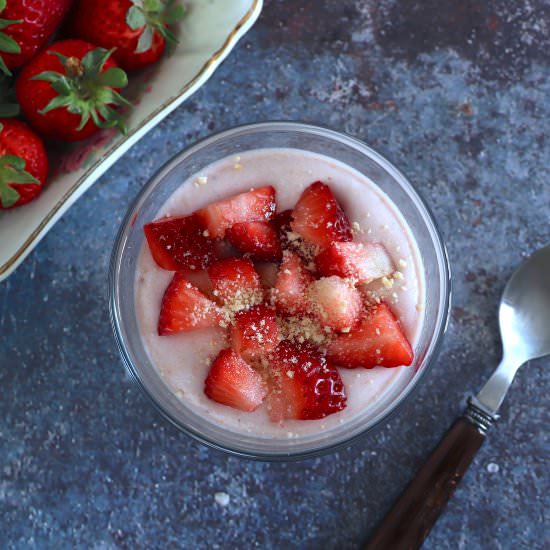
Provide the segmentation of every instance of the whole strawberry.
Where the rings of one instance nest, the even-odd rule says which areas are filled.
[[[10,70],[23,66],[49,39],[60,25],[70,6],[72,0],[42,0],[38,1],[24,0],[0,0],[0,70],[7,74],[11,74]]]
[[[124,133],[126,128],[116,107],[130,104],[117,92],[128,83],[125,73],[110,56],[112,52],[80,40],[65,40],[53,44],[40,53],[23,68],[16,82],[16,95],[22,111],[32,126],[44,136],[65,141],[76,141],[85,139],[101,128],[117,127]]]
[[[41,191],[48,172],[48,161],[45,149],[41,138],[37,135],[24,123],[15,119],[0,119],[0,209],[12,208],[27,203],[36,197]]]
[[[157,61],[163,53],[167,42],[174,44],[178,41],[168,26],[179,21],[184,15],[185,9],[173,0],[78,0],[68,26],[68,31],[71,36],[87,40],[108,49],[115,48],[113,56],[119,65],[127,71],[140,69]]]

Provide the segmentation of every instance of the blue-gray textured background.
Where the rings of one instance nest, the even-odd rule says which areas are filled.
[[[519,2],[435,0],[413,1],[384,0],[270,0],[258,22],[206,86],[137,144],[69,211],[12,277],[0,286],[0,548],[294,548],[357,549],[462,408],[466,394],[478,387],[498,362],[500,350],[496,319],[497,300],[507,278],[522,259],[549,240],[550,4],[545,0]],[[357,135],[395,163],[428,199],[446,237],[453,269],[454,305],[442,355],[412,400],[376,434],[336,454],[300,463],[276,464],[246,462],[211,451],[182,435],[161,418],[124,373],[108,320],[106,275],[114,235],[131,199],[161,164],[196,139],[235,124],[259,120],[298,118],[325,124]],[[541,549],[549,546],[548,414],[548,360],[534,361],[520,372],[497,424],[442,518],[425,543],[425,549]],[[221,506],[213,497],[220,490],[230,495],[229,505]]]

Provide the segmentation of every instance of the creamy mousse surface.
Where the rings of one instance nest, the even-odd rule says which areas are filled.
[[[161,208],[155,219],[165,216],[185,216],[216,201],[265,185],[272,185],[276,188],[278,211],[292,208],[305,188],[318,179],[329,185],[353,226],[356,241],[382,243],[391,256],[398,271],[397,276],[373,283],[369,287],[388,303],[400,321],[405,334],[414,348],[420,336],[424,314],[424,274],[420,254],[410,230],[398,209],[372,181],[354,169],[332,158],[297,149],[258,149],[223,159],[206,167],[183,184]],[[244,412],[212,401],[203,392],[204,382],[212,362],[220,350],[227,346],[226,331],[221,329],[206,329],[166,336],[156,334],[162,296],[174,274],[157,266],[145,241],[138,262],[135,282],[136,314],[143,342],[152,363],[168,387],[179,399],[183,407],[187,407],[206,420],[235,432],[273,439],[306,436],[323,430],[338,429],[359,415],[365,424],[384,410],[413,377],[415,364],[409,367],[362,369],[339,369],[348,397],[347,408],[320,420],[287,420],[280,424],[270,422],[264,402],[255,412]]]

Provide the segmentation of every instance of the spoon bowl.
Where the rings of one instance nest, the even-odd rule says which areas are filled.
[[[535,253],[522,264],[514,273],[508,282],[504,290],[499,311],[499,322],[505,358],[515,359],[520,365],[529,360],[550,354],[550,246],[546,246]]]

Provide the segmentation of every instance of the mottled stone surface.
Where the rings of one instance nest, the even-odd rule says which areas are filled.
[[[0,548],[294,548],[357,549],[462,408],[466,395],[481,385],[499,359],[500,347],[495,316],[499,295],[508,276],[523,258],[549,240],[550,7],[546,0],[518,2],[435,0],[413,2],[392,0],[283,0],[267,2],[263,16],[207,85],[131,150],[69,211],[12,277],[0,285]],[[163,162],[198,138],[231,125],[258,120],[300,118],[345,130],[363,139],[395,163],[427,198],[447,240],[454,278],[454,307],[441,357],[407,406],[377,433],[338,453],[301,463],[275,464],[247,462],[211,451],[179,433],[159,416],[125,374],[112,335],[107,312],[107,265],[115,233],[132,197]],[[425,549],[540,549],[549,547],[548,402],[548,360],[538,360],[521,370],[495,427],[442,518],[425,543]]]

